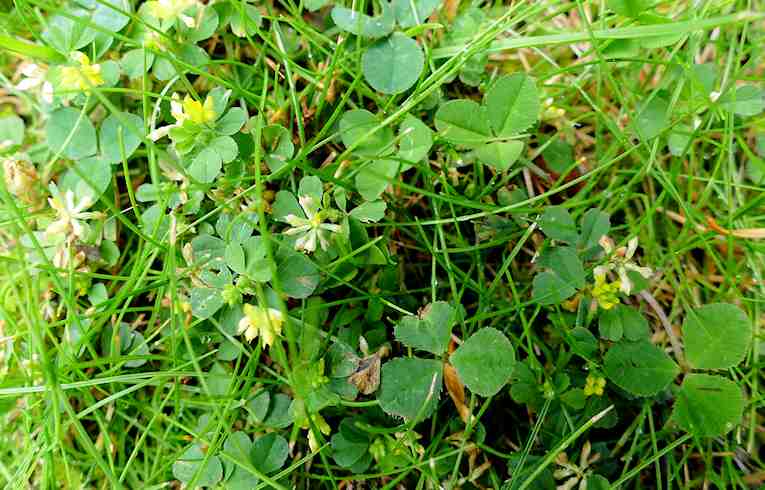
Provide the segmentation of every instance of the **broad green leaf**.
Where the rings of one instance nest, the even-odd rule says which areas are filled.
[[[543,401],[541,385],[538,381],[534,372],[526,360],[515,363],[511,379],[511,387],[510,391],[511,397],[516,403],[528,405],[533,408],[538,407]]]
[[[287,221],[286,217],[290,215],[301,217],[305,217],[304,212],[297,199],[292,192],[281,190],[276,193],[276,197],[272,207],[272,215],[273,219],[286,223]]]
[[[97,150],[97,142],[96,131],[87,114],[80,111],[70,107],[64,107],[53,112],[49,117],[46,128],[47,143],[51,151],[55,153],[61,151],[61,155],[70,159],[75,160],[94,155]]]
[[[271,398],[270,408],[267,416],[263,422],[265,426],[278,429],[284,428],[289,426],[293,423],[294,418],[290,408],[292,401],[289,396],[282,393],[277,393],[276,395],[272,395]]]
[[[693,129],[686,125],[678,125],[672,129],[667,138],[668,147],[672,155],[677,156],[681,156],[692,140]]]
[[[274,433],[269,433],[255,440],[251,448],[250,454],[251,460],[256,469],[264,473],[272,473],[280,469],[284,464],[288,456],[289,450],[289,446],[287,440],[281,435]]]
[[[301,254],[292,254],[279,264],[278,269],[278,273],[283,292],[292,298],[303,299],[311,295],[318,285],[320,280],[319,269],[308,258]]]
[[[601,337],[613,341],[618,341],[624,336],[627,340],[634,341],[642,340],[648,338],[649,328],[648,321],[635,309],[625,305],[619,304],[610,309],[602,311],[599,318],[599,329]]]
[[[598,246],[599,240],[610,231],[610,215],[598,209],[593,208],[587,211],[582,218],[580,223],[581,233],[578,240],[578,246],[583,249],[587,250]]]
[[[230,26],[233,33],[238,37],[242,38],[255,35],[255,34],[262,23],[262,16],[259,10],[253,5],[247,4],[243,4],[241,9],[235,8],[230,20]]]
[[[384,37],[392,32],[395,24],[395,19],[393,11],[387,2],[384,0],[381,2],[382,12],[380,16],[374,17],[340,6],[335,6],[331,13],[332,19],[339,28],[355,35],[374,39]]]
[[[294,154],[294,146],[289,131],[281,125],[270,125],[263,128],[261,135],[261,144],[264,150],[264,159],[272,173],[276,173],[286,166],[287,162]]]
[[[123,73],[131,80],[140,78],[151,69],[155,60],[155,54],[142,48],[138,48],[126,52],[120,61],[120,66]]]
[[[647,341],[636,342],[623,342],[613,345],[604,358],[604,371],[609,380],[621,388],[635,395],[642,396],[653,396],[668,386],[679,373],[679,369],[673,360],[661,349]]]
[[[701,437],[715,437],[727,433],[740,423],[745,405],[745,401],[741,388],[734,381],[720,376],[696,373],[692,373],[687,375],[676,397],[672,418],[682,429]]]
[[[752,322],[740,308],[731,304],[717,303],[705,305],[689,311],[683,323],[683,338],[685,345],[687,359],[691,366],[698,369],[727,369],[736,366],[744,359],[752,340]]]
[[[363,203],[352,210],[349,214],[352,217],[364,223],[371,223],[380,221],[385,216],[386,204],[382,199],[377,201],[368,201]]]
[[[219,17],[216,8],[209,8],[199,5],[189,10],[190,15],[195,19],[195,23],[192,27],[188,27],[182,22],[176,22],[176,27],[182,34],[189,44],[194,44],[200,41],[210,38],[215,32],[219,23]]]
[[[598,342],[594,335],[590,331],[583,327],[576,327],[570,332],[573,343],[572,348],[575,353],[585,358],[588,358],[597,352],[598,348]]]
[[[223,477],[223,468],[220,459],[216,456],[207,456],[206,453],[199,444],[194,444],[187,449],[175,462],[172,467],[173,475],[179,480],[184,483],[190,482],[197,473],[199,476],[196,480],[196,485],[201,486],[212,486],[218,483]]]
[[[459,99],[449,101],[441,105],[435,115],[435,125],[441,136],[450,143],[472,147],[476,147],[484,144],[492,138],[486,109],[472,100]]]
[[[651,5],[647,0],[608,0],[608,7],[618,14],[628,17],[637,17],[644,13]]]
[[[222,135],[230,136],[240,131],[240,130],[244,125],[247,120],[247,114],[244,109],[237,107],[233,107],[226,112],[217,122],[215,128],[216,132]]]
[[[390,415],[411,419],[416,417],[427,418],[434,412],[437,406],[442,384],[442,366],[440,361],[427,359],[413,358],[396,358],[384,364],[382,369],[380,390],[378,392],[378,399],[383,410]]]
[[[409,347],[426,351],[436,355],[441,355],[447,350],[451,335],[451,329],[456,320],[456,312],[452,306],[445,302],[440,301],[425,306],[417,316],[406,316],[401,319],[394,329],[395,336],[398,341]]]
[[[392,2],[395,13],[396,20],[400,27],[406,28],[425,23],[429,17],[441,3],[443,0],[392,0]]]
[[[576,289],[553,272],[548,271],[544,271],[537,274],[533,279],[532,300],[543,305],[551,305],[560,303],[572,296],[576,293]]]
[[[0,117],[0,148],[5,142],[9,142],[13,145],[20,145],[23,141],[25,130],[24,121],[16,115],[13,114]]]
[[[190,298],[192,313],[196,318],[203,319],[209,318],[219,310],[223,306],[224,302],[220,290],[214,288],[204,287],[195,287],[191,289]]]
[[[216,397],[223,397],[227,395],[234,378],[230,372],[220,363],[214,363],[207,377],[207,384],[210,391],[210,394]]]
[[[130,158],[140,145],[144,134],[144,128],[143,119],[137,115],[125,112],[122,112],[118,114],[112,114],[106,118],[102,124],[99,131],[99,138],[101,154],[105,159],[111,163],[117,163],[122,162],[123,156],[126,159]]]
[[[613,488],[608,480],[604,477],[600,475],[596,474],[590,474],[585,478],[586,486],[586,490],[610,490]]]
[[[403,92],[415,84],[424,68],[424,55],[420,46],[412,39],[400,33],[396,32],[387,38],[380,40],[369,46],[362,57],[362,68],[366,81],[376,90],[385,94],[394,94]]]
[[[271,402],[271,396],[269,391],[263,389],[251,398],[247,403],[245,407],[248,412],[252,415],[255,420],[259,423],[263,422],[268,414]]]
[[[272,277],[271,261],[268,259],[266,247],[264,239],[260,236],[252,236],[242,242],[242,246],[245,256],[245,271],[241,273],[246,274],[251,279],[258,282],[263,282],[270,281]]]
[[[485,397],[492,396],[499,392],[510,379],[515,365],[515,353],[512,345],[503,333],[491,327],[486,327],[479,330],[465,341],[450,357],[450,361],[457,371],[460,378],[471,391]]]
[[[541,254],[537,260],[540,267],[549,269],[569,285],[576,289],[582,289],[585,285],[585,272],[581,261],[573,247],[552,247],[547,249]]]
[[[542,230],[549,238],[574,244],[578,241],[579,236],[574,220],[564,206],[547,206],[539,220],[538,223]]]
[[[366,455],[370,442],[369,436],[362,431],[354,427],[355,419],[351,418],[345,418],[340,424],[338,432],[334,434],[331,439],[332,455],[336,463],[345,468],[349,468],[353,466]]]
[[[238,154],[238,147],[234,139],[229,136],[219,136],[210,141],[206,149],[210,149],[216,152],[224,163],[230,162],[236,158]]]
[[[497,136],[506,137],[517,134],[527,129],[535,123],[538,119],[540,109],[539,94],[534,80],[523,73],[519,73],[499,78],[484,96],[483,104],[486,108],[491,126]]]
[[[400,163],[395,160],[381,159],[379,160],[374,160],[365,165],[355,176],[355,181],[356,189],[363,198],[368,201],[374,201],[378,199],[389,185],[392,183],[398,173]]]
[[[636,130],[638,134],[642,139],[646,140],[654,138],[660,135],[664,129],[668,126],[669,120],[668,112],[669,108],[669,104],[666,99],[660,96],[653,96],[649,101],[640,105],[635,122]]]
[[[204,148],[193,160],[188,168],[189,175],[197,182],[208,184],[213,182],[220,173],[222,166],[222,159],[220,154],[215,148]]]
[[[522,153],[524,146],[523,141],[514,140],[509,141],[498,141],[489,143],[476,149],[476,154],[481,162],[490,166],[499,171],[504,171],[509,169],[518,159]]]
[[[720,101],[721,105],[726,109],[740,116],[753,116],[759,114],[765,110],[765,92],[762,88],[752,85],[744,85],[739,87],[733,92],[728,92]]]
[[[408,114],[399,128],[399,158],[408,162],[416,163],[426,158],[428,155],[433,143],[433,131],[419,119]],[[409,165],[405,164],[402,169],[403,172],[408,169]]]
[[[105,192],[112,180],[112,167],[109,162],[97,156],[79,160],[73,163],[71,167],[63,174],[59,181],[59,187],[64,192],[70,190],[80,199],[88,195],[94,203]]]
[[[542,152],[545,163],[548,168],[557,174],[561,174],[567,170],[575,161],[573,147],[562,139],[555,136],[546,146]]]
[[[614,39],[608,41],[608,43],[602,50],[603,57],[607,59],[620,59],[637,57],[640,53],[640,41],[636,39]]]
[[[235,431],[228,436],[224,444],[223,452],[227,457],[221,458],[224,466],[226,478],[225,487],[228,490],[249,490],[259,483],[259,479],[244,467],[252,466],[250,458],[252,443],[248,435],[241,431]]]
[[[358,143],[358,146],[352,152],[357,155],[371,157],[379,155],[384,155],[393,151],[393,147],[392,143],[394,138],[393,132],[391,128],[387,126],[382,128],[368,136],[369,133],[379,125],[379,119],[369,111],[358,109],[345,112],[341,118],[339,124],[340,133],[343,143],[346,147],[350,147]]]

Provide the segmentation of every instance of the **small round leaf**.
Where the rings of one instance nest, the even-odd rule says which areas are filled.
[[[719,303],[705,305],[699,308],[689,311],[683,324],[683,334],[688,362],[697,369],[727,369],[735,366],[743,360],[751,342],[752,332],[751,322],[745,313],[739,308],[730,304]]]
[[[471,391],[482,396],[493,396],[510,380],[515,364],[515,356],[513,346],[503,333],[491,327],[481,329],[465,341],[450,357],[450,361],[457,371],[460,378]]]
[[[617,343],[607,353],[604,360],[604,371],[609,380],[621,388],[635,395],[642,396],[652,396],[667,387],[679,372],[679,368],[675,363],[663,350],[647,341],[630,343]]]
[[[408,89],[417,81],[424,67],[424,55],[419,45],[412,39],[400,33],[395,33],[389,37],[372,44],[363,55],[362,60],[363,73],[368,83],[376,90],[386,94],[393,94],[400,93]]]
[[[745,404],[741,388],[735,382],[719,376],[693,373],[686,377],[678,393],[673,411],[672,418],[681,428],[698,436],[707,437],[718,436],[730,431],[740,422]]]

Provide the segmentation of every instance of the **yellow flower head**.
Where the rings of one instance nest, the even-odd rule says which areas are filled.
[[[280,311],[272,308],[263,308],[254,306],[249,304],[244,304],[244,311],[245,315],[239,323],[238,334],[245,334],[245,339],[250,342],[260,335],[262,337],[264,345],[268,347],[272,346],[277,336],[281,335],[282,327],[284,320]]]
[[[101,74],[101,64],[91,64],[89,57],[83,53],[76,51],[71,54],[71,59],[75,62],[75,66],[65,66],[60,69],[60,88],[64,90],[69,90],[73,91],[78,90],[88,93],[91,87],[95,87],[105,84],[104,80]]]
[[[181,103],[175,97],[171,104],[171,112],[175,119],[180,123],[189,120],[197,124],[206,124],[214,121],[216,117],[213,99],[209,96],[205,99],[204,104],[186,95]]]
[[[331,432],[331,428],[323,417],[318,412],[310,416],[315,426],[323,435],[328,436]],[[309,446],[312,452],[318,451],[320,447],[318,438],[308,423],[307,418],[302,428],[308,430],[308,434]]]
[[[596,273],[595,276],[595,283],[592,292],[593,296],[597,301],[600,307],[606,310],[610,309],[620,303],[618,295],[621,285],[619,280],[609,283],[607,281],[605,273],[600,274]]]
[[[584,388],[584,393],[587,397],[592,395],[601,396],[603,395],[606,382],[605,378],[596,376],[589,374],[586,380],[586,384]]]
[[[194,19],[182,13],[184,11],[197,3],[196,0],[153,0],[146,3],[151,15],[162,21],[178,18],[184,22],[190,28],[195,26]]]

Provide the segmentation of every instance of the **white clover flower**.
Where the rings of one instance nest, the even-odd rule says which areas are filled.
[[[26,63],[21,66],[19,72],[24,78],[14,87],[21,92],[40,91],[40,98],[45,102],[49,104],[53,102],[53,86],[47,79],[48,69],[40,65],[32,63]]]
[[[598,266],[594,269],[594,273],[595,277],[605,277],[606,273],[610,271],[615,271],[619,277],[620,289],[624,294],[631,295],[633,284],[628,275],[628,271],[635,271],[647,280],[654,274],[650,268],[638,266],[633,260],[633,258],[638,246],[638,238],[634,237],[629,240],[627,247],[620,247],[616,250],[613,240],[604,235],[599,242],[606,254],[611,255],[607,264]]]
[[[341,226],[336,224],[328,223],[323,221],[323,213],[318,202],[316,204],[314,197],[307,196],[299,196],[298,201],[304,213],[303,217],[292,214],[287,215],[285,219],[291,227],[284,233],[288,235],[300,235],[295,242],[295,249],[310,253],[316,251],[317,241],[323,250],[329,249],[329,234],[341,231]]]
[[[48,226],[46,230],[46,234],[51,235],[63,233],[67,234],[71,233],[75,237],[82,238],[86,236],[89,230],[86,220],[99,217],[102,213],[85,211],[93,204],[92,196],[88,195],[83,196],[77,203],[72,190],[68,190],[62,195],[56,184],[51,184],[50,187],[51,196],[48,200],[50,206],[57,212],[57,219]]]

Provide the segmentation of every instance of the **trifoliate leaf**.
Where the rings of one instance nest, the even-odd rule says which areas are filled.
[[[389,153],[394,150],[392,144],[394,137],[391,127],[386,126],[371,134],[368,134],[379,125],[380,121],[375,115],[365,110],[359,109],[345,112],[341,118],[339,124],[340,133],[344,146],[349,147],[359,144],[352,152],[357,155],[370,157],[378,155],[384,155]]]
[[[542,230],[549,238],[574,244],[578,241],[579,235],[574,220],[566,209],[562,206],[547,206],[539,220],[538,223]]]
[[[396,326],[394,332],[397,340],[407,346],[429,352],[436,355],[441,355],[446,351],[451,337],[451,329],[456,321],[456,310],[446,302],[435,302],[424,307],[418,316],[404,316]]]
[[[488,121],[488,116],[485,108],[473,101],[460,99],[449,101],[441,105],[435,115],[435,125],[441,136],[450,143],[472,147],[480,146],[492,138],[491,132]]]
[[[540,109],[539,95],[534,79],[520,73],[502,77],[498,79],[484,97],[483,104],[486,108],[491,126],[497,136],[504,137],[515,135],[527,129],[537,121]]]
[[[251,448],[250,454],[251,460],[256,469],[266,474],[275,472],[283,466],[288,456],[289,450],[289,446],[287,440],[281,435],[274,433],[269,433],[255,440]]]
[[[504,171],[509,169],[518,159],[522,153],[524,146],[523,141],[514,140],[509,141],[498,141],[489,143],[476,149],[476,155],[481,162],[494,168],[499,171]]]

